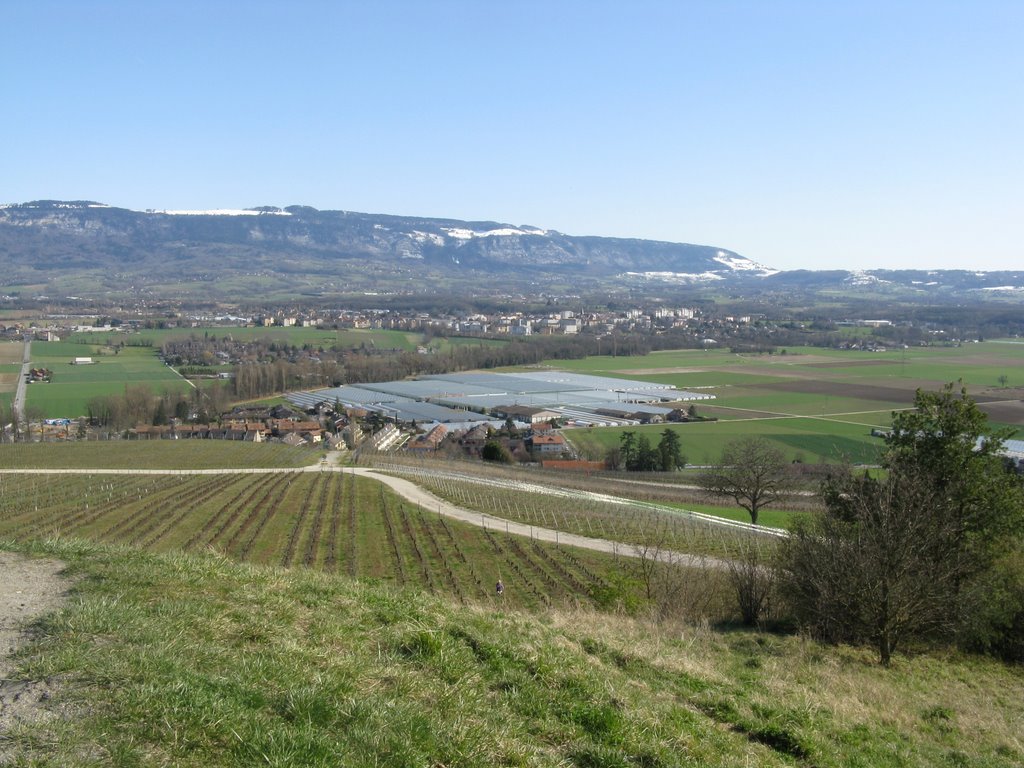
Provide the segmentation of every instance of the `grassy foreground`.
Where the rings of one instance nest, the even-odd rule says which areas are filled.
[[[25,765],[342,766],[642,765],[1016,766],[1024,762],[1024,672],[975,657],[900,656],[889,671],[875,665],[871,652],[826,648],[799,638],[649,624],[600,614],[563,611],[535,614],[459,606],[427,595],[315,572],[240,565],[212,555],[162,555],[70,542],[37,545],[33,553],[62,558],[76,584],[66,608],[39,623],[40,638],[18,656],[22,676],[59,680],[59,694],[50,702],[67,717],[4,735]]]

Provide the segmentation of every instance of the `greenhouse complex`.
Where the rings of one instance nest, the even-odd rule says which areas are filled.
[[[291,393],[286,398],[299,407],[310,408],[324,402],[378,413],[400,423],[416,422],[421,425],[435,423],[466,426],[510,418],[518,422],[529,422],[530,417],[542,411],[570,426],[625,425],[668,420],[681,403],[713,399],[713,395],[681,390],[672,386],[649,382],[554,371],[519,373],[462,373],[438,375],[415,379],[346,386]]]

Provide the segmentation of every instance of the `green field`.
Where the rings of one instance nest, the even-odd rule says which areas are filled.
[[[496,347],[505,345],[510,342],[500,339],[488,339],[473,337],[435,337],[426,344],[428,349],[438,353],[446,353],[454,348],[483,346],[486,347]]]
[[[547,362],[553,368],[664,383],[714,396],[715,400],[694,402],[699,415],[720,419],[717,423],[689,423],[677,427],[683,440],[683,451],[691,463],[715,462],[726,441],[747,435],[761,435],[779,445],[789,458],[813,462],[847,459],[859,464],[876,462],[880,441],[869,436],[871,427],[889,425],[893,411],[911,407],[916,389],[937,390],[949,382],[961,381],[995,425],[1024,426],[1024,345],[986,342],[955,347],[924,347],[875,352],[806,348],[787,349],[785,355],[737,355],[724,350],[683,350],[655,352],[643,357],[593,357],[581,360]],[[617,443],[621,429],[596,429],[567,431],[568,438],[588,455],[600,456]],[[662,427],[638,427],[639,434],[648,433],[654,442]]]
[[[33,366],[49,368],[53,373],[52,382],[31,384],[27,389],[26,407],[36,409],[45,416],[74,418],[86,414],[89,400],[96,397],[123,393],[126,386],[141,385],[149,387],[154,393],[187,391],[190,387],[178,374],[160,362],[155,349],[146,347],[125,347],[116,354],[102,344],[78,344],[66,342],[37,342],[32,343],[31,355]],[[70,363],[77,357],[92,357],[95,362],[90,365],[74,365]]]
[[[308,327],[264,327],[212,326],[208,327],[161,329],[144,329],[136,331],[84,332],[73,334],[68,338],[69,342],[97,346],[109,344],[115,345],[122,341],[128,344],[150,343],[157,350],[166,340],[183,339],[192,336],[222,338],[249,341],[261,339],[298,346],[354,348],[364,346],[380,350],[410,351],[425,343],[423,334],[416,332],[376,329],[339,329]],[[426,346],[441,353],[457,346],[494,346],[508,343],[504,341],[467,337],[434,337]]]
[[[622,432],[633,431],[638,436],[647,435],[652,444],[657,444],[661,432],[668,428],[680,434],[682,452],[689,464],[711,464],[715,462],[728,442],[744,437],[757,436],[765,438],[781,449],[788,460],[812,463],[848,460],[853,463],[873,464],[878,461],[883,441],[870,435],[871,426],[813,417],[778,417],[677,424],[566,430],[564,434],[586,455],[603,456],[611,448],[619,445]]]
[[[668,506],[675,506],[682,510],[699,512],[705,514],[745,523],[750,523],[750,514],[745,510],[738,507],[727,507],[712,505],[687,503],[675,504],[669,502]],[[759,510],[758,521],[759,525],[772,528],[789,529],[793,527],[802,516],[806,517],[806,513],[768,507]]]
[[[249,341],[259,339],[288,343],[295,346],[310,345],[328,347],[337,346],[350,347],[364,344],[378,348],[407,350],[414,349],[421,334],[398,331],[382,330],[342,329],[338,330],[312,327],[258,327],[215,326],[209,327],[162,329],[145,329],[131,332],[113,331],[106,333],[75,333],[69,338],[70,342],[101,344],[109,342],[115,344],[123,340],[128,344],[148,342],[158,349],[165,340],[184,339],[191,336],[225,338]]]
[[[984,342],[956,347],[918,347],[877,352],[836,350],[824,348],[787,348],[785,354],[765,355],[737,355],[724,350],[678,350],[653,352],[643,357],[592,357],[581,360],[547,361],[553,367],[582,372],[673,383],[682,388],[757,383],[779,378],[806,377],[830,381],[855,381],[875,384],[884,383],[899,389],[901,380],[917,380],[937,385],[962,379],[971,391],[1000,387],[999,377],[1005,375],[1010,388],[1024,386],[1024,345],[995,342]]]

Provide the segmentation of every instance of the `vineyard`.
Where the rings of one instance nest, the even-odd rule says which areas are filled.
[[[386,469],[415,478],[416,482],[436,495],[461,507],[519,523],[623,543],[717,557],[730,557],[752,542],[749,526],[716,525],[699,516],[640,501],[566,489],[560,489],[491,477],[475,478],[461,474],[393,465]],[[764,548],[772,547],[776,537],[767,531],[752,538]]]
[[[83,441],[63,443],[19,443],[0,445],[0,465],[9,468],[60,468],[110,469],[127,468],[141,469],[254,468],[290,468],[314,464],[321,454],[311,450],[279,444],[258,444],[219,440],[152,440],[134,441],[120,440],[116,441]]]
[[[465,475],[488,481],[507,481],[517,484],[543,485],[566,491],[582,491],[588,493],[600,493],[637,501],[719,509],[726,515],[747,512],[737,505],[723,507],[711,502],[720,500],[710,496],[695,485],[698,472],[682,473],[617,473],[604,471],[587,473],[475,461],[457,461],[396,453],[380,454],[362,453],[361,462],[395,472],[416,476],[437,473]],[[776,507],[786,515],[820,509],[820,500],[814,494],[797,492]],[[808,473],[803,491],[814,491],[819,481]]]
[[[603,604],[613,593],[621,563],[607,555],[551,545],[459,523],[404,502],[381,483],[344,472],[281,472],[258,474],[222,474],[206,476],[150,475],[0,475],[0,539],[24,540],[72,537],[156,551],[215,551],[240,561],[287,567],[304,567],[384,581],[451,596],[463,603],[502,601],[514,607],[539,608],[554,604]],[[495,596],[493,588],[500,577],[505,584],[504,596]]]

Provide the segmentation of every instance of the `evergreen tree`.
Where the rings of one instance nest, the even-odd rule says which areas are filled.
[[[158,398],[152,421],[152,424],[157,426],[166,425],[168,421],[166,401],[162,398]]]
[[[620,459],[624,468],[630,471],[634,469],[637,458],[636,436],[634,431],[624,431],[620,436]]]
[[[506,447],[497,441],[492,440],[486,442],[481,451],[481,458],[486,461],[508,464],[512,462],[512,456]]]
[[[652,446],[650,441],[646,434],[642,434],[639,438],[637,445],[634,467],[630,468],[634,471],[649,472],[658,470],[660,466],[660,455],[657,449]]]
[[[658,452],[660,460],[660,469],[667,472],[675,470],[685,464],[685,460],[681,453],[681,446],[679,437],[677,432],[667,427],[661,434],[661,438],[658,445]]]

